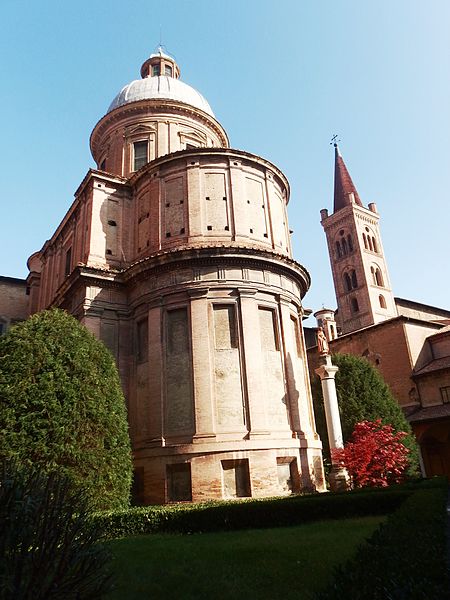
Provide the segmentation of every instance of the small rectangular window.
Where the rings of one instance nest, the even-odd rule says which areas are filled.
[[[238,460],[226,460],[222,461],[224,492],[224,497],[250,497],[251,495],[249,467],[249,463],[248,459],[242,459]]]
[[[301,343],[300,338],[300,332],[298,319],[294,318],[296,317],[291,316],[291,321],[293,333],[295,339],[296,345],[297,356],[301,357],[302,355]]]
[[[148,141],[140,141],[133,144],[134,152],[134,171],[138,170],[148,162]]]
[[[167,486],[167,494],[169,502],[173,502],[192,501],[191,463],[179,463],[166,466]]]
[[[277,324],[275,312],[274,310],[260,307],[259,310],[260,332],[262,349],[266,351],[279,351],[279,344],[277,332]]]
[[[160,66],[159,64],[157,65],[153,65],[152,68],[152,75],[155,76],[159,76],[160,74]]]
[[[171,65],[165,65],[164,74],[167,76],[171,77],[173,73],[173,70]]]
[[[71,263],[72,253],[72,249],[71,247],[66,251],[65,262],[65,276],[69,275],[69,274],[71,271]]]
[[[278,481],[281,488],[284,493],[292,493],[296,491],[298,478],[297,465],[297,460],[293,457],[277,457],[277,467]]]
[[[442,401],[444,403],[449,403],[450,401],[450,386],[445,386],[447,387],[441,387],[440,389]]]
[[[142,362],[147,361],[148,357],[148,319],[143,319],[137,323],[137,361]]]
[[[219,350],[237,348],[237,337],[235,311],[235,306],[226,304],[220,305],[213,305],[215,348]]]

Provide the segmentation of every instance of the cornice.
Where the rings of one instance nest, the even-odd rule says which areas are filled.
[[[152,255],[135,263],[125,270],[105,269],[83,265],[78,265],[62,283],[55,294],[54,304],[60,304],[70,288],[83,280],[87,283],[101,287],[120,288],[133,282],[148,278],[150,272],[153,276],[158,272],[172,271],[183,266],[206,266],[224,263],[243,266],[249,268],[271,269],[282,275],[295,279],[301,290],[302,299],[310,287],[310,275],[304,267],[292,259],[272,252],[244,247],[209,246],[197,247],[184,247],[176,250],[164,251]],[[218,280],[223,284],[225,280]]]
[[[223,142],[225,147],[229,145],[229,140],[225,130],[222,126],[216,119],[200,109],[184,103],[173,100],[165,99],[144,99],[118,107],[105,115],[98,121],[93,130],[90,137],[90,147],[93,157],[99,149],[97,146],[97,138],[103,135],[110,126],[122,121],[125,116],[138,114],[150,111],[158,115],[163,115],[164,113],[175,114],[182,114],[190,117],[194,117],[215,131],[218,136]]]
[[[222,156],[228,160],[234,158],[238,160],[246,160],[250,162],[255,162],[273,172],[279,178],[286,189],[287,194],[286,201],[288,204],[290,193],[290,185],[288,179],[278,167],[268,160],[260,156],[241,150],[230,148],[222,148],[205,147],[201,148],[182,150],[161,156],[146,164],[138,171],[131,175],[128,181],[131,185],[135,186],[141,178],[164,165],[182,158],[190,159],[190,157],[195,158],[199,156]]]
[[[303,266],[292,259],[276,253],[256,248],[220,245],[203,246],[186,246],[171,250],[156,253],[135,263],[122,272],[121,278],[126,282],[136,278],[138,279],[147,277],[149,271],[170,271],[180,265],[216,265],[224,262],[237,265],[256,268],[266,268],[270,267],[290,277],[294,277],[301,287],[301,297],[303,298],[310,286],[311,281],[309,273]]]

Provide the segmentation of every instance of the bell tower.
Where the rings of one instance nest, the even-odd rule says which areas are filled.
[[[336,321],[343,335],[397,316],[397,312],[391,287],[379,229],[379,216],[375,203],[369,203],[367,208],[363,205],[339,150],[337,143],[334,143],[335,157],[334,201],[333,213],[329,215],[327,209],[321,209],[321,222],[326,235],[338,309]]]

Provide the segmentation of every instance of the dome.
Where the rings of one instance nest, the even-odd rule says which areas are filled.
[[[161,75],[132,81],[121,90],[114,99],[108,109],[108,113],[121,106],[134,102],[147,99],[165,99],[177,101],[190,105],[203,111],[213,117],[215,116],[207,100],[196,90],[190,86],[175,78],[170,76]]]

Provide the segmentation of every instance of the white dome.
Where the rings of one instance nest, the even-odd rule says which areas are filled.
[[[214,114],[207,100],[196,90],[190,86],[175,78],[167,76],[155,76],[132,81],[124,87],[114,99],[108,109],[108,113],[114,109],[130,103],[146,99],[168,99],[178,101],[193,106],[202,110],[214,118]]]

